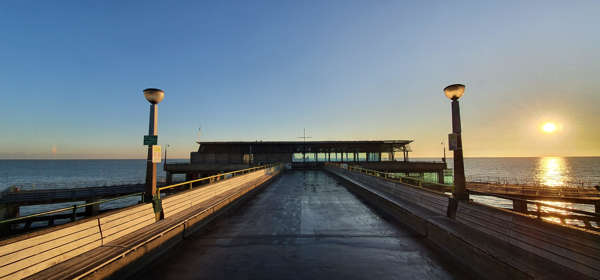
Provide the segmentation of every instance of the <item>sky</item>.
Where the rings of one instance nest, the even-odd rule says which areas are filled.
[[[0,1],[0,80],[2,100],[0,114],[0,159],[44,158],[145,158],[146,151],[141,140],[148,131],[149,103],[143,98],[142,89],[152,87],[164,89],[166,98],[159,105],[159,145],[168,146],[169,157],[187,158],[197,147],[194,141],[267,140],[297,140],[305,128],[313,140],[350,140],[411,139],[414,157],[440,157],[451,126],[451,105],[441,89],[453,83],[466,84],[465,94],[460,100],[465,157],[530,156],[600,156],[600,17],[600,1],[327,1]],[[548,121],[559,127],[554,133],[545,133],[539,128]]]

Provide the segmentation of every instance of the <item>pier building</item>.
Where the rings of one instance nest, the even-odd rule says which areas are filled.
[[[296,168],[313,168],[322,166],[325,162],[340,162],[381,171],[403,173],[436,173],[443,184],[443,171],[446,167],[446,162],[413,162],[409,161],[410,144],[413,140],[359,140],[357,141],[248,141],[198,142],[199,146],[198,150],[190,153],[190,163],[165,164],[165,170],[167,174],[167,183],[172,182],[173,174],[185,174],[188,180],[219,173],[241,169],[253,166],[277,162],[290,165]]]

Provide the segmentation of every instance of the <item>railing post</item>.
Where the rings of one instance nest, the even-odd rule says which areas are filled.
[[[527,210],[527,203],[522,200],[518,199],[513,199],[513,210],[518,212],[525,213]]]
[[[75,221],[76,219],[76,213],[77,205],[73,205],[73,207],[71,221]]]
[[[162,203],[160,195],[160,191],[158,191],[156,196],[154,197],[153,198],[153,208],[155,215],[155,221],[158,221],[164,219],[164,215],[162,207]]]

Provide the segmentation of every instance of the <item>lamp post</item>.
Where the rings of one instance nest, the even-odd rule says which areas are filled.
[[[146,176],[145,199],[148,201],[152,200],[156,195],[157,164],[153,162],[153,146],[157,144],[158,120],[157,112],[158,104],[164,99],[164,91],[154,88],[148,88],[143,91],[144,96],[150,103],[149,133],[147,137],[144,137],[144,144],[148,145],[147,167]]]
[[[458,99],[464,95],[465,86],[461,84],[454,84],[444,88],[444,92],[447,97],[452,100],[452,125],[453,133],[449,135],[449,144],[450,150],[453,150],[454,180],[454,191],[453,195],[455,199],[463,201],[469,199],[468,194],[466,191],[466,183],[464,169],[464,164],[462,146],[461,127],[459,103]]]

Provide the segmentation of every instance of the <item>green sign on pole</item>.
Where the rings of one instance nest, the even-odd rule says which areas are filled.
[[[157,140],[158,136],[154,135],[145,135],[143,141],[144,145],[157,145]]]

